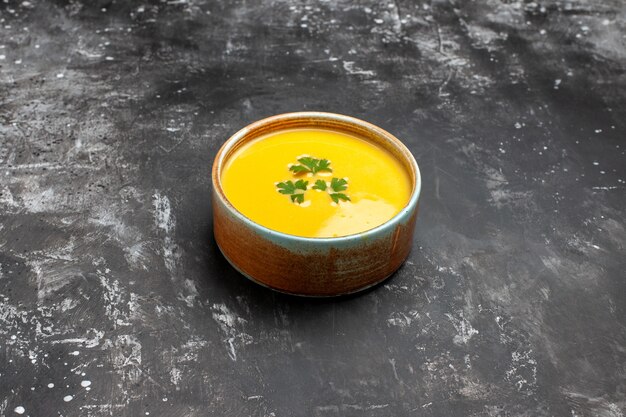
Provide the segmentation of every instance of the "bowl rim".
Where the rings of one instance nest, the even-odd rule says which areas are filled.
[[[278,114],[258,120],[244,127],[228,138],[222,145],[216,154],[212,167],[211,173],[214,195],[218,196],[225,207],[240,220],[253,228],[261,229],[264,233],[286,240],[297,242],[352,242],[356,240],[362,240],[376,235],[381,231],[396,223],[404,216],[417,206],[421,190],[421,175],[418,164],[409,149],[395,136],[383,129],[369,122],[350,116],[335,113],[316,111],[302,111]],[[220,174],[230,152],[240,141],[245,139],[250,133],[258,131],[271,125],[279,122],[306,120],[333,121],[362,128],[386,140],[400,152],[414,172],[414,185],[408,202],[399,212],[383,223],[373,228],[360,232],[348,235],[333,237],[309,237],[290,234],[271,229],[256,222],[244,215],[228,200],[222,187]]]

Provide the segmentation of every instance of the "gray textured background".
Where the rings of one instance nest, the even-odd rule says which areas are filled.
[[[325,1],[177,0],[148,2],[3,0],[0,8],[0,415],[53,416],[583,416],[624,417],[626,405],[626,156],[626,5],[622,0],[522,1]],[[366,294],[340,300],[315,301],[278,295],[246,281],[222,259],[212,238],[209,169],[216,151],[227,137],[249,122],[277,113],[310,109],[340,112],[369,120],[398,135],[416,156],[424,177],[421,210],[411,257],[392,279]]]

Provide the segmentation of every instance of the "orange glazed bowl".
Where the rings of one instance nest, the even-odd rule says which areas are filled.
[[[395,137],[379,127],[355,118],[338,114],[319,112],[297,112],[273,116],[248,125],[236,133],[225,142],[216,155],[212,169],[212,202],[215,240],[222,253],[231,265],[246,277],[259,284],[284,293],[302,296],[335,296],[353,293],[378,284],[393,274],[406,259],[411,249],[421,187],[421,178],[418,166],[410,151]],[[221,179],[222,173],[230,156],[244,145],[255,139],[270,133],[299,128],[323,129],[348,134],[365,140],[389,152],[404,168],[410,180],[412,190],[407,204],[389,220],[378,226],[359,233],[336,237],[308,237],[293,235],[270,229],[248,218],[235,208],[226,196]]]

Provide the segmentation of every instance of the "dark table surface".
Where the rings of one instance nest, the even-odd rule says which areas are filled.
[[[626,4],[622,0],[522,1],[245,1],[3,1],[0,13],[0,415],[67,416],[624,416],[626,405]],[[366,293],[344,299],[312,300],[279,295],[247,281],[227,264],[213,241],[209,170],[216,151],[226,138],[248,123],[273,114],[302,110],[332,111],[366,119],[396,134],[412,151],[421,167],[424,181],[413,251],[404,266],[389,281]]]

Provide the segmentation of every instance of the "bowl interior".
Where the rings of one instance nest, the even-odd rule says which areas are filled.
[[[413,156],[403,143],[388,132],[370,123],[351,117],[332,113],[316,112],[298,112],[296,113],[288,113],[270,117],[253,123],[243,128],[228,139],[217,153],[213,167],[212,176],[213,185],[217,193],[229,207],[240,215],[244,217],[228,200],[223,190],[221,182],[221,174],[228,159],[242,146],[260,137],[273,132],[301,128],[308,128],[332,130],[352,135],[374,144],[386,150],[400,162],[409,176],[412,187],[411,195],[406,207],[416,203],[421,187],[421,181],[419,169]],[[328,239],[340,239],[340,237]],[[249,221],[254,222],[246,217]]]

